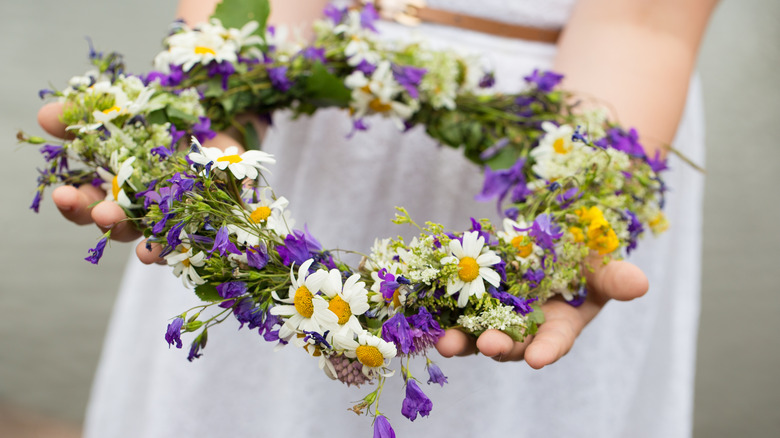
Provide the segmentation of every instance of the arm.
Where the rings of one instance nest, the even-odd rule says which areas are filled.
[[[559,42],[559,50],[553,68],[565,75],[563,87],[586,97],[590,105],[595,97],[609,105],[613,119],[619,119],[623,125],[637,128],[650,155],[672,141],[685,104],[689,80],[695,65],[699,44],[716,0],[579,0]],[[449,330],[436,347],[445,356],[470,354],[477,350],[499,361],[524,360],[533,368],[541,368],[558,360],[569,351],[580,332],[599,312],[610,299],[629,300],[642,296],[648,289],[647,279],[639,268],[627,262],[615,261],[604,266],[594,261],[594,271],[586,273],[589,289],[588,299],[581,307],[575,308],[559,300],[552,300],[543,305],[546,321],[533,338],[521,343],[513,342],[507,335],[495,330],[487,331],[475,341],[461,332]]]

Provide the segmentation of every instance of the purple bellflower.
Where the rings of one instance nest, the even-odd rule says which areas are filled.
[[[406,390],[406,396],[402,404],[402,414],[412,422],[416,419],[418,414],[422,416],[428,416],[433,407],[432,401],[424,394],[415,381],[411,379],[407,381]]]
[[[443,387],[445,383],[448,383],[448,380],[439,367],[435,363],[431,362],[427,364],[426,368],[429,374],[429,380],[426,382],[429,384],[434,383],[438,384]]]
[[[288,66],[278,66],[276,67],[270,67],[267,69],[270,81],[273,87],[282,92],[286,92],[292,87],[292,83],[287,76]]]
[[[223,258],[227,253],[238,254],[242,254],[240,250],[230,241],[229,236],[229,232],[226,226],[221,226],[218,231],[212,249],[206,252],[213,254],[216,250]]]
[[[536,68],[531,75],[523,77],[529,84],[535,84],[538,90],[545,93],[551,92],[560,82],[563,78],[563,75],[550,71],[542,72]]]
[[[372,3],[367,3],[360,12],[360,21],[362,27],[378,33],[378,31],[374,25],[376,21],[380,19],[380,17],[377,11]]]
[[[396,438],[395,433],[386,417],[382,415],[376,417],[374,424],[374,429],[373,438]]]
[[[413,345],[412,332],[409,323],[403,313],[399,312],[382,325],[382,338],[388,342],[394,343],[399,350],[404,354],[408,354],[413,351]]]
[[[96,246],[96,247],[89,250],[90,255],[84,259],[90,262],[93,264],[97,264],[102,256],[109,237],[108,235],[104,235],[99,241]]]
[[[425,74],[427,73],[427,70],[423,68],[419,68],[408,66],[403,66],[393,65],[392,68],[393,75],[396,81],[405,88],[410,97],[416,100],[419,96],[418,87]]]
[[[266,266],[269,260],[269,256],[265,244],[261,242],[257,247],[248,247],[246,253],[248,261],[248,265],[256,269],[261,270]]]
[[[184,322],[184,319],[180,317],[176,317],[167,327],[167,330],[165,335],[165,339],[169,346],[169,347],[175,343],[177,348],[182,349],[182,341],[180,337],[181,331],[182,326]]]

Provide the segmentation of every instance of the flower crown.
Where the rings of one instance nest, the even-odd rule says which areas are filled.
[[[20,133],[20,141],[40,145],[47,164],[40,174],[32,208],[37,212],[44,188],[58,183],[104,187],[107,200],[118,203],[146,238],[163,246],[162,256],[185,285],[192,287],[203,303],[173,318],[164,336],[168,343],[182,349],[182,333],[194,333],[187,359],[198,358],[206,344],[208,330],[233,315],[241,326],[256,329],[267,341],[305,349],[328,376],[353,386],[377,382],[377,387],[352,409],[373,414],[375,432],[382,436],[393,431],[378,406],[382,386],[397,368],[392,360],[399,357],[406,394],[401,413],[411,420],[429,414],[433,403],[424,395],[411,371],[409,357],[424,356],[429,383],[445,384],[448,378],[426,355],[447,329],[456,328],[477,335],[488,329],[500,329],[519,342],[545,321],[539,305],[557,294],[575,306],[583,301],[587,290],[581,267],[592,252],[609,259],[633,250],[644,231],[662,232],[668,225],[661,210],[665,187],[659,175],[666,161],[646,154],[635,131],[614,125],[598,110],[577,112],[573,96],[556,88],[562,76],[552,72],[532,71],[520,93],[503,94],[493,91],[493,75],[482,68],[479,59],[444,50],[429,50],[422,43],[390,44],[379,39],[374,23],[378,17],[372,6],[352,10],[328,6],[324,20],[315,24],[316,40],[300,47],[283,40],[278,30],[264,26],[269,4],[223,1],[209,22],[195,27],[175,23],[152,72],[141,76],[125,73],[120,54],[89,51],[94,70],[71,79],[65,90],[42,90],[65,103],[62,119],[73,138],[55,143]],[[391,118],[402,131],[421,124],[438,143],[461,149],[465,157],[484,168],[485,182],[478,200],[495,200],[504,218],[502,224],[471,218],[471,229],[454,233],[433,222],[417,225],[401,207],[394,222],[417,226],[421,233],[412,240],[378,239],[358,267],[347,266],[306,231],[296,229],[285,198],[276,194],[263,177],[275,159],[258,148],[252,124],[240,125],[237,115],[247,113],[269,115],[279,108],[306,116],[326,107],[342,107],[352,120],[353,132],[368,129],[373,117]],[[243,133],[248,150],[206,148],[201,143],[230,126]],[[97,264],[111,235],[108,230],[86,259]]]

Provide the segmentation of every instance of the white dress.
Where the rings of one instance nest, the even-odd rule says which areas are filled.
[[[571,352],[557,363],[536,372],[523,363],[498,363],[482,357],[435,359],[450,380],[446,386],[421,385],[435,405],[430,416],[411,423],[400,414],[403,394],[399,375],[388,381],[381,406],[399,437],[474,437],[478,436],[559,437],[679,437],[691,434],[695,342],[699,305],[700,223],[703,177],[673,157],[667,179],[670,189],[666,212],[673,227],[658,239],[646,238],[632,258],[649,276],[652,290],[643,298],[629,303],[610,303],[581,335]],[[134,259],[130,261],[113,315],[87,413],[85,437],[307,437],[366,437],[372,434],[370,418],[346,410],[372,389],[349,387],[326,378],[307,354],[289,347],[277,352],[258,335],[230,320],[211,331],[203,357],[189,364],[186,350],[169,349],[163,338],[169,319],[198,302],[164,266],[144,267]],[[392,123],[371,119],[371,129],[345,141],[351,126],[347,116],[337,111],[326,111],[312,118],[293,122],[280,114],[263,148],[278,156],[271,176],[276,192],[286,196],[300,228],[305,223],[324,246],[368,250],[375,237],[393,237],[403,230],[390,223],[396,205],[405,205],[417,220],[436,220],[456,229],[467,229],[469,217],[493,216],[495,206],[470,201],[482,186],[480,172],[452,149],[436,146],[419,128],[401,136]],[[418,30],[431,43],[483,54],[496,69],[499,88],[518,89],[525,73],[550,66],[556,47],[426,24]],[[563,25],[573,1],[521,1],[481,0],[480,14],[526,24]],[[698,83],[694,81],[675,144],[696,161],[703,162],[703,126]],[[475,14],[472,0],[438,1],[428,4]],[[391,37],[403,36],[408,30],[388,23],[382,30]],[[411,369],[423,381],[428,378],[419,360]]]

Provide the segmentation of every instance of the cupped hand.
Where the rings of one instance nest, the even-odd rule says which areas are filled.
[[[114,201],[103,201],[106,197],[105,191],[91,185],[84,185],[77,187],[67,185],[56,188],[52,193],[53,201],[63,216],[67,219],[79,225],[95,224],[104,232],[111,228],[111,239],[124,242],[135,240],[142,235],[128,219],[123,209]],[[43,106],[38,112],[38,121],[42,128],[50,134],[59,138],[72,138],[71,134],[66,131],[66,127],[61,121],[61,116],[63,109],[63,103],[50,103]],[[140,261],[147,264],[165,262],[159,256],[161,249],[160,245],[154,244],[150,245],[151,250],[147,248],[147,243],[144,239],[136,246],[136,253]],[[223,133],[218,133],[214,138],[202,143],[206,147],[218,147],[223,149],[229,146],[234,146],[239,143],[232,137]]]
[[[601,259],[593,257],[589,261],[593,269],[586,269],[588,293],[584,302],[580,307],[575,307],[559,299],[552,299],[541,306],[546,321],[540,325],[536,335],[526,338],[524,342],[515,342],[509,336],[498,330],[488,330],[477,338],[455,329],[447,330],[436,346],[439,353],[446,357],[470,355],[477,351],[500,362],[525,360],[535,370],[555,362],[569,352],[581,331],[599,312],[610,299],[628,301],[642,296],[647,292],[649,285],[646,275],[636,266],[626,261],[612,261],[605,265],[601,263]]]

